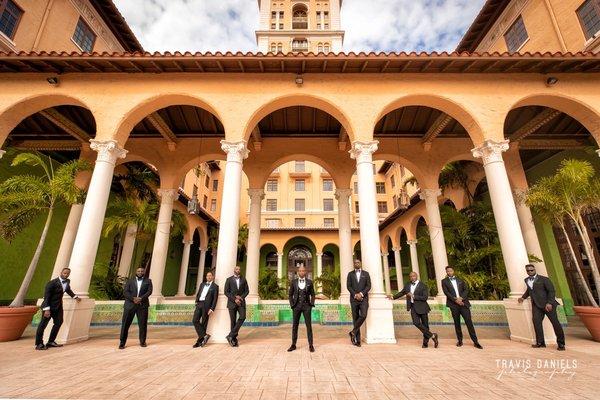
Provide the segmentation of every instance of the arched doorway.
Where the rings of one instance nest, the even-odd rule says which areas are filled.
[[[296,275],[296,271],[300,266],[304,266],[307,270],[307,275],[309,279],[312,279],[313,273],[313,257],[311,251],[307,246],[303,245],[296,245],[289,250],[288,257],[288,280],[291,281]]]

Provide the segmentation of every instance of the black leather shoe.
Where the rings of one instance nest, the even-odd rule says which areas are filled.
[[[57,348],[62,347],[64,346],[61,344],[57,344],[57,343],[53,341],[54,342],[48,342],[46,345],[47,348],[53,347]]]
[[[228,335],[227,337],[226,335],[226,339],[229,344],[231,347],[235,347],[235,343],[232,337]]]
[[[140,346],[144,348],[148,346],[147,345],[144,341],[143,343],[140,343]]]
[[[532,344],[531,347],[534,348],[546,348],[546,345],[544,344]]]
[[[47,350],[47,347],[43,344],[38,344],[37,346],[36,344],[35,350]]]
[[[125,344],[120,344],[118,348],[121,350],[125,349]]]
[[[237,338],[234,338],[233,340],[234,344],[233,346],[235,347],[239,347],[239,343]]]
[[[311,352],[315,352],[315,349],[313,345],[311,343],[309,346],[309,351]]]
[[[457,347],[461,347],[463,346],[463,342],[462,341],[458,341],[456,344]]]
[[[361,342],[360,340],[356,340],[355,345],[355,346],[360,347],[361,347]]]
[[[296,351],[296,345],[294,345],[292,344],[288,349],[287,351],[290,352],[294,351],[295,349]]]
[[[351,339],[351,343],[354,345],[356,345],[357,342],[356,337],[356,336],[352,330],[351,332],[350,330],[349,335]]]
[[[557,348],[558,351],[565,351],[566,349],[564,345],[559,345]]]
[[[422,348],[428,348],[428,344],[424,344],[423,343]]]
[[[474,345],[475,348],[479,349],[483,349],[483,348],[480,344],[479,342],[475,342]]]
[[[201,340],[198,340],[193,346],[193,348],[197,348],[201,346]]]
[[[203,347],[206,345],[211,335],[207,334],[206,334],[202,340],[200,346]]]
[[[434,348],[438,348],[439,344],[438,338],[438,334],[437,333],[433,333],[432,339],[434,343]]]

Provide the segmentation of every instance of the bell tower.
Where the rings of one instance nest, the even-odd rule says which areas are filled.
[[[263,53],[292,52],[310,52],[317,53],[342,52],[344,33],[340,24],[340,13],[342,0],[258,0],[260,13],[260,23],[256,35],[259,51]]]

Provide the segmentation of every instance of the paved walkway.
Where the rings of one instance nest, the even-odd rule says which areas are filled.
[[[404,326],[397,328],[398,344],[352,347],[347,338],[347,327],[315,326],[316,352],[310,354],[304,341],[304,331],[300,332],[299,350],[287,354],[290,325],[273,328],[244,328],[240,338],[240,348],[234,348],[221,344],[210,344],[204,348],[193,349],[194,333],[191,327],[150,327],[147,349],[136,346],[136,332],[132,329],[130,342],[125,350],[118,350],[118,328],[92,328],[92,339],[86,342],[41,352],[33,351],[33,331],[29,328],[24,339],[9,343],[0,343],[0,398],[91,399],[259,399],[468,399],[503,400],[509,398],[546,399],[597,399],[600,376],[600,344],[591,341],[582,327],[568,327],[567,352],[558,352],[554,348],[536,349],[506,339],[507,331],[503,328],[479,328],[478,332],[485,350],[476,350],[468,340],[462,348],[455,347],[452,327],[436,327],[442,338],[440,348],[421,349],[419,338],[414,327]],[[560,365],[543,365],[549,361]]]

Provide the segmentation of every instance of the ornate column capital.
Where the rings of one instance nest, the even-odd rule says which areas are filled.
[[[388,253],[381,253],[382,258],[383,257],[386,257],[390,254]]]
[[[172,203],[178,198],[179,192],[178,194],[178,189],[158,189],[158,194],[161,198],[161,202],[168,202]]]
[[[278,258],[279,257],[283,257],[284,253],[277,253]]]
[[[98,153],[96,161],[106,162],[114,165],[117,159],[126,157],[127,150],[120,148],[116,140],[111,140],[103,141],[92,139],[90,141],[90,148]]]
[[[322,252],[318,252],[317,254],[316,252],[316,256],[320,258],[321,256],[322,258],[323,254]]]
[[[199,251],[202,252],[206,253],[208,250],[208,248],[199,247]]]
[[[418,242],[419,241],[415,239],[413,240],[407,240],[407,244],[411,246],[416,245]]]
[[[352,193],[352,189],[348,188],[339,189],[339,188],[335,190],[335,198],[339,201],[344,201],[345,198],[346,202],[350,197]]]
[[[189,245],[193,244],[193,240],[182,240],[182,243],[185,245]]]
[[[372,163],[372,154],[377,151],[378,147],[378,141],[363,142],[361,141],[356,141],[352,143],[352,148],[349,152],[352,159],[354,159],[359,163]]]
[[[495,162],[503,162],[502,153],[508,150],[509,146],[509,140],[500,141],[486,140],[483,145],[477,148],[472,149],[472,153],[475,158],[482,158],[484,166],[485,165]]]
[[[394,247],[392,250],[395,252],[397,252],[401,251],[401,247]]]
[[[221,147],[223,151],[227,154],[227,162],[236,162],[240,163],[248,157],[249,152],[246,146],[246,141],[229,142],[225,140],[221,140]]]
[[[265,193],[263,189],[261,188],[255,189],[257,188],[249,188],[248,190],[247,188],[248,194],[252,202],[257,201],[261,201],[265,198]]]
[[[436,201],[439,196],[441,196],[442,192],[440,188],[437,188],[433,189],[421,189],[419,194],[419,198],[422,200],[429,201],[433,200]]]

